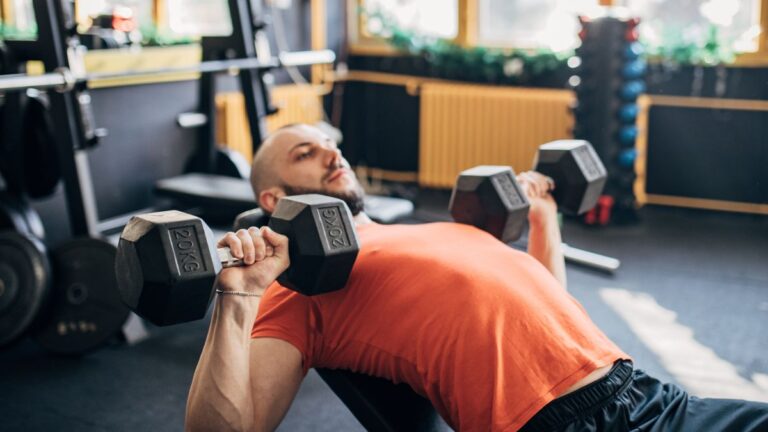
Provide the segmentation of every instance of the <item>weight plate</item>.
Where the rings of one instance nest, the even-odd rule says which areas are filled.
[[[54,129],[50,118],[47,97],[42,94],[34,97],[28,97],[23,119],[24,128],[22,134],[23,144],[22,148],[23,152],[22,162],[24,166],[23,173],[24,188],[28,196],[32,198],[44,198],[53,194],[61,178]]]
[[[40,310],[48,294],[50,277],[50,269],[44,246],[40,242],[33,238],[15,231],[0,231],[0,346],[5,345],[13,341],[28,328]]]
[[[106,241],[92,238],[83,238],[70,241],[55,249],[51,254],[51,261],[53,272],[50,307],[32,331],[34,339],[47,350],[61,354],[81,354],[98,347],[118,332],[127,318],[129,311],[120,299],[114,271],[116,248]]]

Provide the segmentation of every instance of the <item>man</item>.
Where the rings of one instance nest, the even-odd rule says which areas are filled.
[[[516,251],[475,227],[451,223],[376,225],[362,211],[363,191],[333,140],[314,127],[299,125],[281,129],[264,142],[254,160],[252,184],[261,208],[270,213],[282,196],[303,193],[322,193],[343,199],[353,212],[362,248],[345,289],[309,298],[275,284],[275,278],[288,266],[287,239],[264,227],[229,233],[219,242],[251,265],[223,270],[217,282],[217,298],[208,335],[189,393],[187,420],[188,430],[274,430],[284,416],[307,370],[312,367],[345,369],[406,383],[428,399],[454,429],[465,431],[540,430],[768,430],[768,406],[762,404],[690,398],[676,386],[665,385],[632,368],[631,360],[593,324],[582,307],[565,291],[565,273],[555,206],[548,179],[534,172],[518,176],[531,202],[528,254]]]

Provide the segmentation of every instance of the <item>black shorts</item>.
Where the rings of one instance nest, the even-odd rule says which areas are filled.
[[[768,404],[740,400],[699,398],[690,396],[677,385],[663,383],[639,370],[634,370],[631,361],[621,361],[616,363],[607,375],[594,383],[549,403],[530,420],[521,430],[526,432],[539,431],[649,431],[657,432],[676,431],[736,431],[740,432],[755,431],[768,431]]]

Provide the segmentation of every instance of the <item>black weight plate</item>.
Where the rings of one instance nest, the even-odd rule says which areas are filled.
[[[55,136],[53,130],[53,125],[49,115],[47,98],[42,94],[34,97],[28,97],[26,108],[23,119],[24,126],[22,135],[23,145],[24,187],[27,194],[33,198],[44,198],[50,196],[55,190],[61,178]]]
[[[120,299],[114,271],[116,248],[107,242],[99,239],[89,238],[70,240],[54,250],[50,255],[53,272],[50,307],[32,331],[34,339],[47,350],[61,354],[81,354],[98,347],[118,332],[127,318],[129,311]]]
[[[0,231],[0,346],[5,345],[13,341],[28,328],[40,310],[48,295],[50,276],[50,268],[44,246],[37,240],[30,236],[14,231]]]

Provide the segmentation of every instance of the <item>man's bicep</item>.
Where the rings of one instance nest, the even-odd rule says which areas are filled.
[[[266,430],[270,431],[276,429],[290,406],[297,392],[303,378],[302,359],[302,353],[292,344],[284,340],[275,338],[260,337],[251,340],[250,370],[251,388],[254,406],[254,417],[256,430]]]

